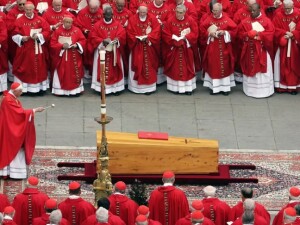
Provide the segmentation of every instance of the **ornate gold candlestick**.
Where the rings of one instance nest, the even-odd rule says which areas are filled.
[[[95,195],[95,203],[96,205],[99,198],[109,196],[112,192],[112,187],[111,176],[108,169],[109,160],[106,133],[106,125],[114,119],[106,115],[106,104],[105,77],[105,49],[106,48],[102,47],[99,52],[100,58],[101,80],[101,116],[94,119],[100,124],[102,128],[102,133],[101,144],[99,147],[97,144],[97,157],[96,166],[97,178],[93,184]]]

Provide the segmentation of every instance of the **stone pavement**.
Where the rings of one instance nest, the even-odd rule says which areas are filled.
[[[171,136],[194,137],[219,140],[221,149],[254,149],[277,150],[300,150],[300,95],[293,96],[289,94],[274,94],[271,98],[261,99],[250,98],[244,95],[241,84],[234,88],[229,96],[217,95],[211,96],[208,89],[202,87],[202,83],[198,83],[196,91],[190,96],[173,94],[166,90],[166,84],[159,86],[157,92],[149,96],[134,94],[127,90],[119,96],[107,96],[107,114],[115,119],[106,128],[111,131],[131,132],[135,133],[139,130],[168,132]],[[100,125],[94,121],[94,117],[100,116],[100,98],[99,94],[91,90],[87,85],[85,93],[79,97],[60,97],[54,96],[48,92],[43,96],[22,96],[21,100],[25,108],[50,105],[54,103],[56,107],[41,113],[37,113],[35,118],[37,133],[37,146],[96,146],[96,130],[100,129]]]

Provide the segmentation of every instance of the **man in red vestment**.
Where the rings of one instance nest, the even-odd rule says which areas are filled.
[[[264,15],[260,11],[260,7],[257,3],[251,4],[251,18],[244,19],[239,26],[238,34],[239,38],[243,41],[240,63],[243,74],[243,90],[246,95],[251,97],[258,98],[262,98],[271,96],[274,92],[273,70],[272,66],[273,46],[273,35],[275,30],[273,25],[271,21]]]
[[[28,92],[37,93],[41,91],[46,91],[49,87],[48,74],[47,55],[48,57],[47,49],[44,43],[49,40],[50,34],[49,24],[41,17],[34,13],[34,6],[32,2],[27,2],[25,6],[25,15],[16,20],[15,27],[13,34],[13,40],[18,46],[14,60],[13,65],[13,73],[17,82],[21,81],[23,84],[23,92]]]
[[[8,52],[7,37],[8,39],[7,32],[6,23],[0,17],[0,92],[6,91],[7,89],[7,80],[8,64],[8,60],[7,55],[8,57]]]
[[[33,221],[32,225],[44,225],[49,224],[50,220],[50,215],[53,211],[57,210],[57,201],[53,199],[48,199],[45,203],[45,210],[46,212],[39,217],[34,218]],[[68,225],[70,224],[66,219],[62,218],[60,222],[60,225]]]
[[[38,185],[39,181],[37,177],[32,176],[28,178],[27,182],[27,186],[22,193],[16,195],[13,201],[12,205],[15,209],[16,212],[14,217],[14,221],[18,224],[27,225],[31,225],[35,217],[40,217],[44,212],[45,214],[45,209],[44,207],[45,203],[49,198],[46,194],[38,190]]]
[[[9,176],[15,179],[25,179],[27,175],[26,165],[30,164],[34,152],[36,139],[35,133],[34,120],[35,112],[41,112],[45,109],[42,107],[27,110],[23,109],[22,105],[18,98],[22,93],[22,85],[16,82],[12,84],[9,92],[5,92],[0,103],[0,142],[0,176]]]
[[[190,17],[186,15],[186,8],[183,4],[176,7],[176,15],[172,17],[165,23],[162,34],[162,38],[164,43],[165,53],[164,73],[167,77],[167,90],[177,93],[185,93],[191,95],[196,86],[195,67],[192,46],[197,44],[198,32],[198,27],[195,21]]]
[[[181,190],[172,185],[175,183],[175,174],[171,171],[164,171],[162,179],[164,185],[159,187],[151,192],[149,202],[149,208],[151,213],[149,218],[158,221],[163,225],[174,225],[177,220],[185,216],[189,213],[189,207],[187,199],[185,193]]]
[[[241,195],[242,201],[238,202],[235,206],[233,206],[229,214],[229,221],[235,221],[236,219],[241,217],[244,211],[243,202],[247,199],[251,199],[253,196],[253,190],[250,188],[243,188],[241,191]],[[270,215],[263,205],[262,205],[257,202],[255,202],[254,214],[262,217],[266,220],[267,224],[270,224]]]
[[[248,1],[250,0],[234,0],[231,6],[230,15],[231,17],[235,17],[239,10],[240,11],[242,9],[247,10],[249,6],[249,2]],[[264,1],[263,0],[258,0],[255,2],[253,3],[258,3],[264,11],[265,8],[264,3]],[[250,18],[250,15],[249,16]]]
[[[300,57],[300,50],[297,44],[297,41],[294,36],[294,33],[296,29],[296,26],[300,19],[300,12],[298,8],[294,8],[294,4],[292,0],[283,0],[283,8],[277,10],[275,18],[274,16],[273,22],[275,29],[274,41],[277,48],[274,63],[274,79],[275,87],[278,92],[289,92],[293,95],[297,94],[297,88],[300,84],[300,80],[299,76],[300,72],[300,68],[298,64],[298,60]]]
[[[243,202],[244,210],[244,211],[242,215],[236,220],[231,224],[234,225],[241,225],[245,224],[262,225],[269,225],[264,218],[256,214],[255,215],[254,209],[255,211],[255,201],[251,199],[247,199]]]
[[[231,87],[235,86],[234,75],[234,62],[233,49],[232,44],[235,38],[237,31],[237,26],[226,14],[222,13],[222,5],[219,3],[214,3],[213,5],[212,12],[203,22],[200,27],[200,35],[206,38],[207,44],[202,63],[205,73],[203,86],[211,88],[211,94],[221,93],[224,95],[228,95],[231,89]]]
[[[95,25],[92,31],[89,36],[88,42],[89,46],[88,47],[91,52],[94,52],[94,59],[93,70],[92,83],[91,88],[98,92],[101,92],[101,75],[103,71],[101,70],[99,53],[101,48],[105,48],[105,79],[106,85],[105,90],[106,94],[112,93],[115,95],[119,95],[119,91],[120,92],[124,90],[124,81],[123,64],[120,50],[120,46],[125,46],[126,40],[126,34],[125,30],[121,24],[117,20],[113,19],[113,13],[111,5],[105,5],[103,14],[104,18],[97,23]]]
[[[138,207],[137,212],[138,215],[142,215],[146,216],[148,225],[160,225],[162,224],[158,221],[154,221],[156,220],[149,219],[150,211],[148,207],[144,205],[142,205]]]
[[[63,20],[63,25],[53,32],[51,39],[50,46],[50,53],[52,57],[52,68],[53,74],[52,93],[56,95],[78,95],[84,91],[83,82],[84,71],[83,64],[83,60],[82,55],[85,48],[86,40],[84,36],[79,28],[72,25],[73,21],[72,17],[66,15]]]
[[[129,198],[125,195],[126,188],[126,184],[122,181],[118,181],[114,186],[114,193],[108,197],[108,198],[110,202],[110,206],[109,211],[115,215],[119,216],[125,223],[127,225],[133,225],[135,224],[135,220],[137,213],[138,204],[134,201]]]
[[[133,15],[137,14],[139,10],[138,11],[139,6],[143,4],[143,5],[147,6],[154,0],[130,0],[129,3],[129,9],[132,13]]]
[[[183,217],[178,220],[177,221],[175,225],[191,225],[191,221],[193,222],[201,222],[199,221],[195,221],[195,219],[196,218],[192,218],[192,213],[195,212],[201,212],[201,215],[200,213],[196,213],[197,216],[198,214],[201,219],[201,221],[202,225],[214,225],[214,222],[209,219],[203,215],[202,211],[204,210],[204,206],[201,200],[194,200],[190,206],[190,209],[191,213],[190,213],[184,217]],[[193,219],[193,221],[191,220]]]
[[[15,213],[15,209],[11,206],[9,206],[5,208],[3,214],[3,220],[1,224],[4,225],[16,225],[18,224],[13,221],[13,220]]]
[[[299,200],[300,193],[300,189],[297,187],[291,187],[289,190],[289,200],[288,204],[287,204],[281,208],[281,209],[274,218],[272,224],[273,225],[281,225],[283,223],[284,211],[286,208],[290,207],[294,207],[298,204],[300,204],[300,198]]]
[[[211,1],[209,0],[203,0],[200,5],[200,17],[202,21],[204,17],[205,19],[207,15],[205,14],[211,14]],[[224,13],[225,13],[229,16],[232,16],[230,15],[231,9],[231,2],[228,0],[218,0],[213,2],[214,3],[218,3],[222,4],[222,8]]]
[[[127,39],[129,48],[131,51],[129,58],[129,68],[128,89],[135,93],[139,93],[150,94],[156,90],[157,73],[159,64],[159,60],[157,60],[159,56],[160,48],[160,26],[158,21],[156,17],[149,13],[147,6],[143,3],[139,8],[138,13],[133,16],[129,19],[129,23],[127,29]]]
[[[113,14],[113,19],[116,20],[121,23],[121,24],[125,29],[128,25],[128,22],[130,17],[133,15],[131,11],[125,7],[126,5],[126,1],[124,0],[116,0],[115,9],[114,7]],[[120,50],[123,62],[124,70],[124,80],[125,84],[127,84],[128,76],[129,64],[128,66],[129,60],[129,53],[130,51],[128,47],[127,42],[125,46],[120,46]]]
[[[88,39],[90,33],[96,23],[102,19],[103,13],[101,8],[100,7],[100,1],[98,0],[90,0],[87,7],[84,8],[78,13],[77,18],[74,24],[75,26],[79,27],[87,39]],[[84,60],[84,65],[86,69],[85,76],[85,82],[87,83],[91,83],[93,67],[94,57],[94,51],[88,50],[90,49],[86,47],[83,58]]]
[[[53,0],[52,5],[52,7],[49,7],[45,13],[42,16],[48,23],[50,26],[50,30],[53,31],[57,29],[58,27],[62,25],[62,22],[65,15],[69,15],[70,16],[74,19],[74,16],[64,8],[62,8],[62,0]]]
[[[0,193],[0,212],[3,212],[5,207],[10,206],[10,203],[7,196],[4,194]]]
[[[122,219],[118,216],[115,215],[109,211],[108,212],[108,223],[111,225],[126,225]],[[100,208],[101,207],[106,209],[109,210],[110,206],[110,201],[105,197],[98,199],[97,204],[98,208]],[[97,225],[98,221],[97,222],[96,214],[94,214],[90,216],[84,221],[83,221],[81,225]]]
[[[228,215],[230,211],[230,208],[227,203],[222,201],[216,197],[216,188],[212,186],[206,186],[203,190],[205,198],[202,201],[204,209],[203,211],[203,215],[211,220],[216,224],[214,225],[226,225],[228,220]]]
[[[69,184],[69,195],[70,195],[67,199],[60,203],[58,207],[61,211],[63,216],[63,218],[67,219],[72,225],[79,225],[89,216],[95,213],[95,207],[90,203],[86,201],[80,197],[81,191],[81,187],[80,183],[74,181]]]
[[[289,207],[285,209],[283,214],[284,218],[283,216],[283,223],[282,221],[281,225],[299,225],[300,223],[298,219],[297,221],[297,214],[296,210],[292,207]]]

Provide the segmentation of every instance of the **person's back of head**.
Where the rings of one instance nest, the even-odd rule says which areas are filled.
[[[202,224],[204,220],[204,216],[201,211],[195,210],[197,211],[192,212],[191,215],[191,220],[192,224]]]
[[[198,211],[202,211],[204,210],[204,206],[202,201],[200,200],[196,200],[192,201],[192,202],[190,206],[190,211],[192,212],[198,210]]]
[[[141,215],[141,214],[137,216],[135,221],[135,225],[148,225],[148,219],[145,215]]]
[[[108,223],[108,217],[109,219],[108,210],[102,207],[99,207],[96,212],[96,218],[99,224],[100,223]]]
[[[243,224],[253,224],[254,222],[254,217],[255,201],[252,199],[247,199],[243,202],[244,212],[242,216],[242,220]]]
[[[49,221],[51,225],[59,225],[61,221],[62,217],[62,214],[60,210],[58,209],[53,211],[52,211],[49,217]]]
[[[97,202],[97,204],[98,208],[102,207],[108,210],[109,210],[110,206],[110,202],[108,198],[104,197],[100,198]]]
[[[175,181],[175,174],[171,171],[166,171],[163,173],[162,180],[163,184],[171,184],[173,185]]]
[[[243,199],[252,198],[253,196],[253,192],[252,188],[250,188],[246,187],[248,188],[244,188],[241,190],[241,194]]]
[[[80,183],[79,183],[75,181],[74,181],[70,183],[69,186],[69,194],[72,195],[78,195],[78,197],[81,193],[81,187]]]
[[[44,206],[46,213],[50,213],[55,210],[57,209],[57,201],[54,199],[49,199],[45,202],[45,206]]]
[[[299,200],[300,193],[300,189],[297,187],[294,186],[290,188],[289,191],[289,199],[292,200]]]
[[[297,216],[300,216],[300,204],[298,204],[294,206],[294,208],[296,211]]]
[[[288,207],[284,209],[284,224],[286,224],[293,223],[296,219],[297,215],[296,210],[292,207]]]
[[[216,188],[212,186],[207,186],[203,188],[204,195],[207,197],[215,197],[216,193]]]
[[[138,207],[137,212],[138,215],[144,215],[148,218],[150,214],[149,207],[145,206],[146,205],[142,205]]]
[[[30,176],[27,180],[27,187],[32,188],[37,188],[37,187],[39,183],[39,179],[38,178],[34,176]]]
[[[122,181],[117,181],[119,182],[115,183],[114,188],[114,192],[118,192],[122,194],[125,194],[126,190],[126,184]]]
[[[11,206],[8,206],[4,208],[3,214],[4,218],[5,216],[9,216],[10,218],[14,218],[15,213],[15,209]]]

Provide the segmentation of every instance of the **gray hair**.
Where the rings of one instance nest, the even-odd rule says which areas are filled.
[[[185,13],[186,11],[186,6],[183,4],[178,5],[176,6],[176,10],[179,9],[184,11]]]
[[[216,188],[212,186],[207,186],[203,188],[203,191],[206,197],[207,196],[214,197],[216,193]]]
[[[222,11],[222,4],[217,2],[212,5],[215,6],[216,5],[220,11],[221,9]]]
[[[93,6],[98,7],[100,6],[100,1],[98,0],[90,0],[88,3],[89,6]]]
[[[108,221],[108,210],[102,207],[99,207],[96,212],[96,217],[98,222],[101,223],[107,223]]]
[[[289,5],[293,6],[294,4],[293,0],[283,0],[283,4],[285,5]]]
[[[246,199],[243,204],[244,208],[244,212],[242,218],[243,225],[244,224],[253,224],[254,220],[254,216],[255,202],[253,199]]]
[[[52,211],[50,215],[49,220],[51,224],[56,224],[58,225],[60,222],[62,218],[62,214],[60,210],[58,209],[53,211]]]

